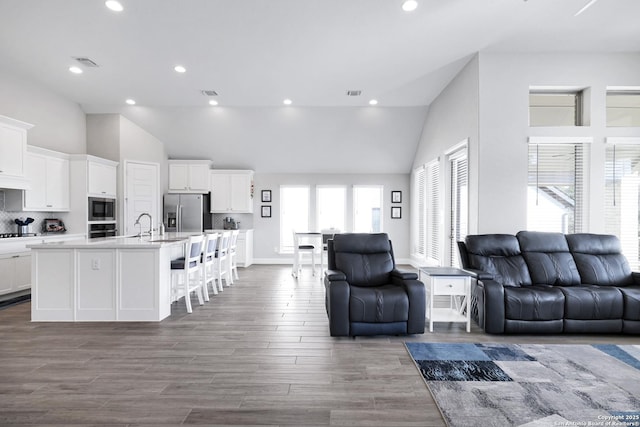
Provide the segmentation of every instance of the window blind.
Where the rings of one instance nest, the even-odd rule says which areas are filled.
[[[439,263],[441,257],[440,252],[442,230],[439,212],[440,210],[440,169],[438,160],[434,160],[425,166],[426,177],[426,229],[427,236],[426,249],[426,256],[433,261]]]
[[[426,172],[424,166],[415,171],[414,175],[415,201],[416,210],[415,211],[415,227],[417,234],[413,254],[421,258],[425,257],[426,251],[425,243],[426,241],[426,199],[425,176]]]
[[[623,254],[627,257],[632,270],[636,271],[640,266],[640,257],[638,245],[639,230],[640,182],[640,144],[608,144],[606,148],[605,173],[605,232],[618,236],[621,242]]]
[[[468,230],[468,169],[467,148],[465,147],[451,154],[449,158],[450,167],[451,191],[450,223],[451,227],[449,251],[449,260],[451,266],[460,266],[457,242],[462,240],[466,237]]]
[[[551,143],[549,144],[529,144],[528,161],[528,207],[527,226],[528,230],[572,233],[582,232],[585,221],[585,166],[588,155],[588,144],[578,143]]]

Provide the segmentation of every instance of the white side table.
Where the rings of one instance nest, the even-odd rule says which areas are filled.
[[[419,269],[419,279],[425,283],[426,303],[426,316],[429,322],[429,331],[433,333],[433,322],[462,322],[466,323],[466,331],[470,333],[470,298],[471,278],[470,273],[460,269],[448,267],[424,267]],[[448,307],[434,307],[434,299],[438,296],[449,296],[449,302]]]

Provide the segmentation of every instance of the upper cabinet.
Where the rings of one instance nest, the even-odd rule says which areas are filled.
[[[254,172],[249,170],[211,170],[211,213],[253,213],[253,184]]]
[[[211,161],[207,160],[169,160],[169,187],[168,191],[171,193],[190,193],[203,194],[209,192],[209,174],[211,166]]]
[[[0,116],[0,188],[19,189],[24,189],[29,188],[29,182],[25,175],[25,162],[27,142],[27,132],[33,125],[4,116]]]
[[[25,165],[25,177],[31,182],[30,190],[8,192],[6,196],[8,205],[12,210],[55,212],[69,211],[69,155],[36,147],[29,146],[26,154]]]
[[[116,198],[117,190],[117,163],[104,159],[91,156],[87,156],[87,189],[89,195]]]

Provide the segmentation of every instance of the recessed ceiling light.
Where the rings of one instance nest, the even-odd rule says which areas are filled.
[[[402,4],[402,9],[407,12],[413,11],[417,8],[418,4],[419,3],[415,0],[405,0]]]
[[[377,105],[378,103],[379,102],[375,99],[371,99],[369,102],[370,105]]]
[[[119,1],[115,0],[109,0],[105,1],[105,6],[111,10],[116,12],[120,12],[124,9],[122,5]]]
[[[129,105],[135,105],[136,103],[136,101],[132,99],[127,99],[125,102]]]
[[[72,66],[68,68],[71,73],[78,74],[82,74],[83,72],[84,71],[80,68],[76,66]]]
[[[179,73],[184,73],[186,72],[186,68],[184,66],[180,65],[176,65],[174,68],[175,71]]]
[[[211,100],[210,99],[209,104],[213,106],[217,106],[218,104],[219,103],[215,100]]]
[[[290,105],[292,104],[292,100],[290,99],[286,99],[282,102],[286,105]]]

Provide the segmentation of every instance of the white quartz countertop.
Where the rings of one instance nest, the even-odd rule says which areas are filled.
[[[30,244],[26,247],[33,249],[131,249],[138,248],[142,249],[155,248],[160,248],[166,246],[183,244],[192,235],[197,233],[180,232],[182,233],[166,233],[162,235],[155,234],[152,236],[145,235],[141,237],[129,236],[125,236],[90,239],[81,239],[56,242],[44,242],[36,244]]]

